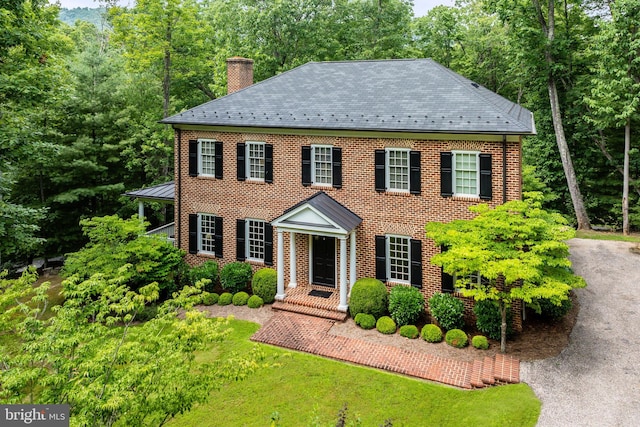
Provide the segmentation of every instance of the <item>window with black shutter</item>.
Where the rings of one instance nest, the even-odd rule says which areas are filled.
[[[189,166],[188,168],[189,172],[189,176],[194,177],[198,175],[198,168],[199,170],[198,161],[198,155],[199,145],[197,140],[189,140]]]
[[[246,145],[243,143],[237,143],[237,181],[245,181],[246,177],[246,161],[245,157]]]
[[[342,152],[341,148],[337,147],[332,147],[332,186],[335,188],[342,188]]]
[[[215,147],[215,179],[223,179],[223,153],[222,142],[216,141],[214,145]]]
[[[441,289],[443,293],[453,293],[455,290],[454,283],[455,281],[453,276],[447,273],[445,273],[443,268],[441,268]],[[447,246],[442,245],[441,248],[441,252],[444,252],[448,250]]]
[[[273,227],[270,223],[265,223],[264,247],[265,254],[264,257],[264,264],[268,266],[273,266]]]
[[[237,219],[236,224],[236,259],[239,261],[245,261],[246,257],[245,228],[245,220],[241,219]]]
[[[386,154],[385,150],[375,150],[375,191],[382,192],[386,191],[386,172],[385,168],[386,158]]]
[[[441,192],[441,197],[449,197],[453,196],[453,156],[451,152],[440,152],[440,170]]]
[[[198,214],[189,214],[189,246],[188,246],[190,254],[196,254],[198,251]]]
[[[264,179],[266,183],[273,183],[273,144],[265,144],[265,166]]]
[[[309,186],[312,184],[311,173],[311,146],[302,146],[302,169],[301,173],[302,177],[302,186]]]
[[[413,194],[421,194],[421,153],[418,151],[410,151],[410,171],[409,175],[410,193]]]
[[[422,288],[422,241],[415,239],[411,239],[410,243],[411,261],[411,277],[410,281],[412,286],[419,288]]]
[[[375,238],[375,267],[376,279],[386,282],[387,280],[386,253],[386,236],[382,235],[376,235]]]
[[[479,154],[480,170],[480,188],[479,195],[481,199],[486,200],[492,200],[492,158],[491,154],[486,154],[482,153]]]

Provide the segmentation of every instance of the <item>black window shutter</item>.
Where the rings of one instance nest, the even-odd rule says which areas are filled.
[[[410,186],[410,194],[421,194],[421,153],[418,151],[410,151],[410,174],[409,178]]]
[[[222,142],[217,141],[214,143],[215,155],[215,179],[223,179],[223,153]]]
[[[236,259],[239,261],[244,261],[246,258],[245,232],[245,220],[241,219],[237,219],[236,226]]]
[[[480,190],[479,195],[482,200],[492,200],[492,154],[479,154],[480,170]]]
[[[375,238],[375,262],[376,278],[381,281],[385,282],[387,281],[386,256],[386,237],[383,235],[376,235]]]
[[[445,273],[443,268],[441,268],[441,288],[442,292],[447,293],[453,293],[455,289],[454,288],[454,280],[453,276],[447,273]],[[441,246],[441,252],[445,252],[447,249],[445,245]]]
[[[246,164],[245,153],[246,147],[245,143],[237,143],[237,181],[245,181],[246,177]],[[217,171],[217,164],[216,169]]]
[[[451,152],[440,152],[440,168],[441,190],[441,196],[445,197],[449,197],[453,196],[453,173],[452,164],[453,156]]]
[[[189,167],[188,165],[189,172],[189,176],[198,176],[198,140],[189,140]]]
[[[223,218],[216,216],[214,225],[215,229],[214,239],[215,251],[215,256],[219,258],[223,258]]]
[[[196,254],[198,251],[198,214],[189,214],[189,236],[188,249],[190,254]]]
[[[342,188],[342,149],[338,147],[332,147],[332,184],[334,188]]]
[[[382,192],[386,191],[386,182],[385,167],[386,155],[385,150],[375,150],[375,191]]]
[[[265,172],[264,179],[266,183],[273,183],[273,144],[265,144]]]
[[[273,266],[273,227],[270,223],[265,223],[264,232],[264,251],[265,249],[264,258],[264,264],[268,266]]]
[[[411,279],[410,277],[411,285],[420,289],[422,288],[422,240],[412,239],[410,241],[411,265]]]
[[[310,186],[312,182],[311,181],[311,146],[302,146],[302,186]]]

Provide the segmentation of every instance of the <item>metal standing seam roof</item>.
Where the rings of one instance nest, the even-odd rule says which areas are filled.
[[[169,182],[161,184],[146,188],[135,190],[128,192],[124,193],[124,195],[131,197],[143,199],[155,200],[160,201],[169,201],[173,202],[175,198],[175,194],[174,190],[175,186],[174,181],[169,181]]]
[[[278,218],[284,216],[288,213],[295,210],[301,206],[308,205],[312,207],[335,222],[339,226],[348,231],[352,231],[354,229],[363,221],[360,217],[328,195],[325,192],[321,191],[285,210]]]
[[[401,60],[348,61],[340,62],[311,62],[288,71],[228,95],[167,118],[160,122],[168,124],[243,127],[406,132],[505,134],[528,135],[536,133],[531,111],[479,85],[430,59],[406,59]]]

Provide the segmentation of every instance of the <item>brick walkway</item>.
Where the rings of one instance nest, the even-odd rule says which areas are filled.
[[[498,355],[471,362],[461,361],[364,341],[328,334],[335,321],[287,312],[278,312],[250,339],[254,341],[371,367],[467,389],[484,387],[496,384],[519,383],[519,361],[511,356]]]

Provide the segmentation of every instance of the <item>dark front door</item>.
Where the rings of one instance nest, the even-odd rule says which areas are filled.
[[[312,272],[313,284],[335,287],[335,257],[336,253],[335,246],[335,238],[323,236],[313,236],[313,253]]]

